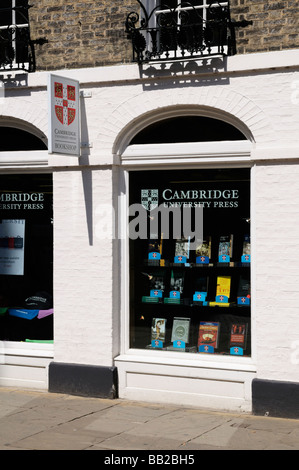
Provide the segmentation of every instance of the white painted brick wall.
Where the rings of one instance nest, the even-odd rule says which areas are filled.
[[[298,247],[299,233],[299,211],[298,207],[299,195],[299,165],[295,163],[287,165],[281,165],[257,166],[255,171],[256,177],[254,185],[256,211],[255,216],[256,236],[255,247],[256,285],[256,309],[254,313],[256,320],[255,331],[258,371],[258,376],[265,379],[299,381],[298,363],[299,357],[299,324],[298,320],[299,308],[299,251]]]
[[[112,262],[113,258],[111,237],[100,237],[101,211],[100,206],[110,207],[112,212],[112,168],[103,170],[63,171],[54,172],[54,237],[55,295],[55,361],[94,364],[112,366],[112,343],[113,301]]]
[[[255,211],[252,215],[255,228],[255,263],[254,280],[256,287],[253,312],[254,358],[260,378],[298,381],[298,344],[299,236],[298,211],[299,189],[299,167],[296,160],[286,164],[288,157],[299,156],[299,75],[295,68],[298,63],[298,50],[275,54],[266,54],[229,58],[225,69],[211,72],[203,68],[202,76],[184,71],[179,75],[163,73],[162,79],[159,70],[140,76],[140,69],[135,65],[73,71],[60,71],[63,75],[79,79],[83,89],[91,91],[92,97],[84,99],[85,128],[92,148],[83,151],[83,156],[79,160],[73,157],[51,156],[48,163],[54,168],[55,295],[55,361],[112,365],[114,356],[119,350],[119,324],[117,271],[118,255],[114,242],[108,237],[102,241],[98,235],[100,230],[99,204],[111,205],[113,190],[112,166],[114,155],[122,151],[128,133],[134,135],[134,130],[158,118],[162,112],[169,110],[209,112],[224,119],[229,118],[248,127],[254,138],[253,154],[268,159],[280,155],[281,161],[258,164],[255,170],[253,199]],[[12,87],[0,101],[0,116],[26,121],[47,134],[47,110],[46,73],[28,76],[28,88],[19,89],[17,95]],[[287,67],[282,71],[274,70],[283,64]],[[272,67],[263,71],[267,64]]]
[[[169,81],[143,88],[139,82],[133,85],[121,83],[112,89],[106,85],[94,91],[92,99],[86,101],[86,111],[90,124],[89,135],[95,146],[91,149],[90,164],[101,155],[101,162],[111,163],[111,153],[119,148],[114,144],[119,138],[120,147],[123,134],[154,114],[157,118],[162,109],[177,107],[181,109],[192,108],[196,105],[205,110],[216,110],[233,115],[248,126],[256,142],[255,147],[266,148],[265,158],[271,158],[271,147],[296,147],[299,143],[299,120],[298,105],[292,101],[292,85],[298,78],[296,72],[274,73],[269,74],[233,77],[228,82],[210,85],[208,81],[173,87]],[[299,333],[296,321],[297,316],[298,280],[298,240],[299,231],[295,222],[297,214],[298,187],[297,183],[298,169],[296,165],[278,165],[258,166],[255,173],[254,190],[256,213],[252,215],[256,226],[256,293],[253,313],[254,351],[259,378],[298,381],[295,346]],[[76,352],[77,361],[109,363],[113,356],[111,343],[113,334],[110,329],[109,339],[102,337],[103,322],[92,320],[97,305],[103,305],[101,296],[95,294],[86,317],[91,319],[90,329],[82,332],[81,346],[77,349],[78,340],[74,341],[74,351],[63,351],[63,345],[66,341],[59,332],[61,328],[57,326],[57,333],[61,340],[61,360],[72,360]],[[103,268],[95,268],[99,280],[105,271],[105,282],[111,285],[111,275]],[[99,192],[111,194],[111,181],[105,180],[106,190],[103,181]],[[107,304],[105,320],[111,329],[112,306]],[[85,226],[85,251],[91,250],[86,244],[87,235]],[[79,349],[84,349],[86,355],[83,361]],[[82,199],[82,191],[77,196],[77,204]],[[90,335],[89,344],[85,345],[85,338]],[[73,315],[73,309],[69,307],[69,316]],[[107,263],[112,250],[110,245]],[[85,224],[82,216],[78,220]],[[83,261],[88,253],[82,254]],[[114,344],[118,341],[115,333]],[[67,226],[74,222],[70,219]],[[68,338],[68,350],[71,343]],[[111,286],[106,290],[111,293]],[[58,298],[57,305],[62,304]]]

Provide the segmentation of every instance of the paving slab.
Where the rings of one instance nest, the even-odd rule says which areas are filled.
[[[0,450],[95,450],[102,451],[103,459],[106,453],[113,459],[116,453],[141,451],[150,452],[177,452],[182,454],[199,451],[230,450],[299,450],[299,420],[254,416],[242,413],[232,413],[156,403],[148,403],[118,399],[112,400],[67,395],[0,387]]]

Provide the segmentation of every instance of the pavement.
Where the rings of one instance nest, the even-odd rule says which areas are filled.
[[[126,464],[133,467],[146,463],[177,463],[177,459],[183,459],[183,463],[194,464],[197,457],[200,461],[205,454],[201,452],[199,457],[198,451],[225,450],[299,450],[299,420],[276,418],[268,416],[254,416],[249,414],[224,412],[166,404],[137,402],[120,399],[115,400],[83,397],[13,388],[0,387],[0,450],[101,450],[99,464],[103,458],[105,464]],[[175,462],[165,462],[166,458],[176,459]],[[133,460],[119,461],[124,458]]]

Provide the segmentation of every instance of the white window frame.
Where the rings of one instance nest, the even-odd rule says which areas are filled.
[[[251,168],[251,209],[254,213],[254,165],[251,158],[252,146],[251,141],[234,141],[232,142],[204,142],[185,144],[142,145],[129,146],[122,152],[119,173],[119,186],[118,225],[120,241],[120,254],[118,266],[121,270],[120,311],[120,351],[114,360],[119,373],[119,394],[120,398],[139,399],[141,395],[146,401],[173,402],[187,405],[196,403],[200,395],[201,406],[227,407],[238,410],[242,407],[250,412],[251,404],[251,381],[256,375],[255,302],[253,293],[252,299],[251,316],[252,348],[250,357],[234,356],[187,354],[182,356],[182,352],[153,350],[130,348],[130,293],[129,240],[127,230],[129,207],[129,176],[131,172],[143,169],[164,169],[229,168],[244,167]],[[242,392],[238,395],[215,395],[213,388],[217,382],[221,384],[242,384]],[[202,383],[208,386],[205,394],[192,393],[189,387],[191,382],[198,386]],[[253,260],[251,268],[252,292],[255,293],[255,265]],[[255,236],[253,227],[252,238],[253,254],[255,249]],[[178,387],[173,387],[173,381],[177,381]]]
[[[127,228],[129,201],[128,202],[129,175],[130,171],[145,169],[157,170],[161,169],[200,168],[221,168],[252,167],[251,155],[252,143],[247,140],[245,141],[207,142],[176,144],[166,144],[136,145],[128,146],[121,156],[120,185],[122,189],[118,207],[120,236],[122,246],[120,263],[122,276],[121,289],[122,304],[121,309],[122,326],[121,337],[121,354],[131,356],[139,355],[152,357],[152,351],[130,348],[130,316],[129,265],[129,244]],[[179,352],[163,352],[157,354],[163,358],[181,357]],[[252,343],[252,352],[250,358],[241,357],[241,363],[253,364],[255,347]],[[227,356],[223,358],[217,355],[216,361],[235,362],[236,358]],[[204,359],[214,361],[216,357]],[[236,362],[240,362],[239,357]],[[196,360],[200,360],[197,356]]]

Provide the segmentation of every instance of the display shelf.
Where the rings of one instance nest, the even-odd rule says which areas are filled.
[[[219,262],[202,264],[193,262],[187,263],[175,263],[168,260],[162,259],[164,260],[144,260],[142,266],[145,267],[174,268],[181,268],[192,269],[196,268],[200,269],[219,268],[234,268],[239,267],[246,268],[250,268],[250,262],[240,261]]]
[[[132,314],[135,319],[134,324],[136,334],[130,346],[149,350],[172,351],[185,353],[231,355],[236,354],[244,356],[250,356],[250,291],[244,296],[238,292],[240,281],[243,275],[249,282],[250,264],[232,260],[228,263],[211,262],[203,264],[191,263],[174,263],[167,259],[163,259],[158,261],[146,260],[131,266],[134,286],[136,294],[132,306]],[[202,322],[209,323],[217,323],[219,327],[219,336],[217,345],[213,346],[206,342],[199,347],[199,329]],[[189,320],[189,338],[187,343],[179,341],[175,343],[170,339],[174,326],[174,322],[177,317]],[[163,341],[158,340],[150,342],[152,323],[155,318],[163,319],[165,326],[165,337]],[[231,332],[233,325],[246,326],[246,345],[231,345]],[[228,281],[229,295],[216,295],[220,279]],[[204,292],[202,289],[204,284],[206,288]]]

